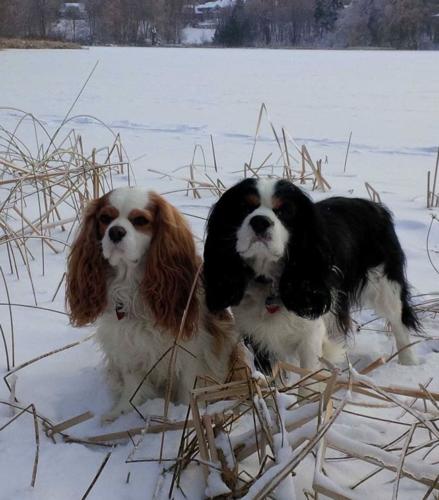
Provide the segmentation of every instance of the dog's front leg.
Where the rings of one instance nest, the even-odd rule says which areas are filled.
[[[116,400],[111,410],[102,416],[101,421],[104,425],[110,423],[117,419],[121,415],[133,411],[133,405],[137,407],[138,406],[148,399],[157,396],[150,386],[146,381],[141,385],[142,380],[139,376],[132,373],[125,373],[122,375],[123,379],[123,386],[119,396]],[[136,392],[136,395],[133,397]]]
[[[323,354],[323,343],[326,337],[326,329],[323,321],[320,317],[319,319],[307,321],[306,326],[303,332],[303,338],[299,344],[298,351],[301,368],[307,369],[311,371],[315,371],[321,368],[321,364],[320,359]],[[316,392],[321,392],[325,389],[325,384],[319,383],[313,383],[310,388],[304,387],[299,387],[299,395],[305,399]]]

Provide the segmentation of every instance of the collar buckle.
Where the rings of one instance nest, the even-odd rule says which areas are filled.
[[[116,303],[115,310],[116,316],[119,322],[121,320],[125,317],[126,313],[123,310],[123,304],[118,303],[117,305]]]

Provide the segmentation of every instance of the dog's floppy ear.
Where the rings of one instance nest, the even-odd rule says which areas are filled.
[[[157,325],[167,329],[176,336],[179,332],[180,326],[183,316],[186,312],[185,321],[182,332],[184,338],[188,338],[195,334],[198,322],[199,307],[196,289],[191,298],[191,289],[196,286],[198,268],[201,262],[196,253],[194,238],[186,221],[177,209],[156,193],[150,193],[150,199],[154,213],[154,230],[145,266],[145,272],[141,285],[142,295],[154,315]]]
[[[279,284],[279,290],[281,298],[286,308],[303,317],[316,318],[327,312],[331,306],[331,290],[332,264],[331,249],[326,235],[326,231],[314,203],[301,189],[291,185],[290,196],[290,201],[293,208],[291,216],[285,224],[290,232],[290,238],[285,258],[285,266]]]
[[[207,308],[212,312],[220,311],[230,306],[237,305],[241,302],[244,292],[252,273],[250,269],[246,266],[236,250],[236,232],[242,221],[237,218],[236,191],[237,185],[222,195],[211,211],[208,221],[204,253],[204,282]]]
[[[66,287],[66,301],[70,314],[71,323],[76,326],[83,326],[95,321],[104,310],[107,304],[106,281],[106,274],[108,265],[103,256],[102,252],[97,219],[97,215],[105,202],[105,196],[99,199],[92,200],[85,209],[79,232],[73,242],[67,262]]]

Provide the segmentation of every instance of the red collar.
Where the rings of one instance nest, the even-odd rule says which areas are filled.
[[[115,308],[115,310],[118,321],[122,320],[125,316],[125,312],[120,308]]]
[[[281,308],[279,305],[275,304],[266,304],[266,310],[269,314],[273,314],[279,311]]]

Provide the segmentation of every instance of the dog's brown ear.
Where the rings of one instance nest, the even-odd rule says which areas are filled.
[[[187,223],[178,210],[156,193],[150,193],[150,200],[154,216],[153,225],[153,234],[145,265],[145,273],[141,286],[142,294],[154,316],[157,324],[177,336],[179,331],[183,316],[186,310],[186,315],[182,333],[184,338],[188,338],[196,332],[198,321],[199,307],[196,288],[191,298],[191,291],[197,278],[197,274],[200,264],[200,260],[196,253],[194,239]]]
[[[75,326],[83,326],[94,322],[104,310],[107,304],[106,287],[106,273],[108,266],[102,254],[97,215],[105,203],[105,197],[89,202],[85,210],[79,231],[71,248],[67,263],[66,288],[66,302],[70,315],[71,323]]]

